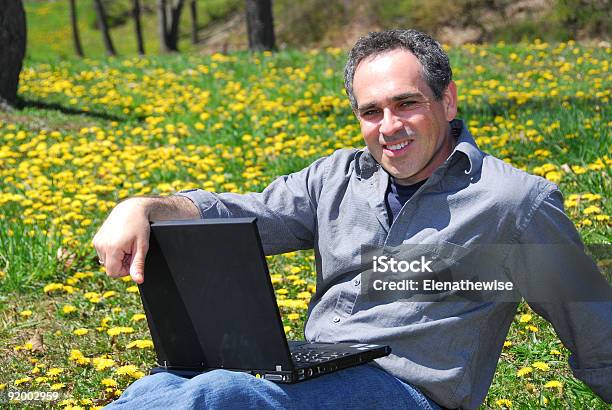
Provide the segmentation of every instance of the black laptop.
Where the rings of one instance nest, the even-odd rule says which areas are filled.
[[[276,301],[255,218],[164,221],[152,223],[149,248],[145,264],[145,282],[139,286],[140,293],[157,356],[159,366],[152,369],[150,373],[169,372],[185,377],[192,377],[212,369],[224,369],[246,372],[258,377],[281,383],[294,383],[341,369],[361,364],[390,354],[390,346],[365,343],[311,343],[304,341],[287,341]]]

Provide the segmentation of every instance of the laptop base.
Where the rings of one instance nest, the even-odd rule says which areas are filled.
[[[391,350],[389,346],[360,343],[313,343],[293,341],[289,341],[292,356],[298,357],[310,354],[314,357],[313,362],[294,362],[295,369],[285,371],[281,370],[264,370],[224,369],[225,370],[247,373],[253,376],[278,383],[297,383],[329,373],[366,363],[374,359],[388,355]],[[150,374],[168,372],[184,378],[191,378],[216,369],[217,368],[193,368],[166,366],[159,366],[151,369]]]

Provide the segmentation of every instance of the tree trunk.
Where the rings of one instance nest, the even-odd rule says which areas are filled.
[[[78,56],[83,57],[84,55],[81,44],[80,39],[78,26],[78,22],[76,4],[76,0],[69,0],[70,10],[70,15],[72,31],[74,47],[75,47],[75,51]]]
[[[26,18],[24,8],[21,0],[0,0],[0,107],[6,103],[13,105],[17,103],[17,93],[20,73],[26,48]]]
[[[104,44],[108,55],[115,56],[116,52],[111,38],[107,22],[106,14],[103,6],[101,0],[94,0],[94,5],[101,31],[102,31]]]
[[[247,17],[247,25],[249,48],[252,51],[275,50],[275,40],[271,0],[245,0]]]
[[[170,26],[167,32],[167,38],[168,46],[171,51],[178,51],[179,27],[180,21],[180,17],[184,3],[184,0],[177,0],[172,3],[170,13],[171,18],[169,26]]]
[[[140,55],[144,55],[145,53],[142,33],[141,18],[141,9],[139,0],[133,0],[133,15],[137,40],[138,51]]]
[[[191,35],[192,43],[197,45],[198,41],[198,30],[197,7],[197,0],[191,0],[190,2],[191,20],[191,24],[192,28]]]
[[[167,20],[166,9],[167,9],[166,4],[166,0],[158,0],[158,14],[159,18],[158,25],[158,30],[160,41],[160,52],[165,53],[169,51],[167,46],[166,35]]]
[[[178,50],[179,29],[180,17],[184,3],[184,0],[158,0],[159,28],[161,46],[160,48],[162,52],[177,52]]]

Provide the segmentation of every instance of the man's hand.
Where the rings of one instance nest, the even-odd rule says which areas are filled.
[[[198,208],[187,198],[179,196],[170,196],[168,197],[145,197],[131,198],[120,203],[113,209],[94,237],[93,242],[101,264],[105,266],[107,274],[112,277],[120,277],[130,275],[137,284],[143,283],[145,259],[149,247],[150,225],[150,220],[187,219],[196,219],[200,217]]]

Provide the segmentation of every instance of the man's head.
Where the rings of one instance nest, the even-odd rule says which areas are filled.
[[[451,80],[452,74],[447,56],[436,41],[424,34],[414,30],[393,30],[379,33],[371,33],[358,41],[351,51],[345,70],[345,86],[355,113],[358,117],[366,144],[374,157],[399,183],[412,184],[428,177],[448,156],[452,149],[449,122],[456,116],[456,87]]]

